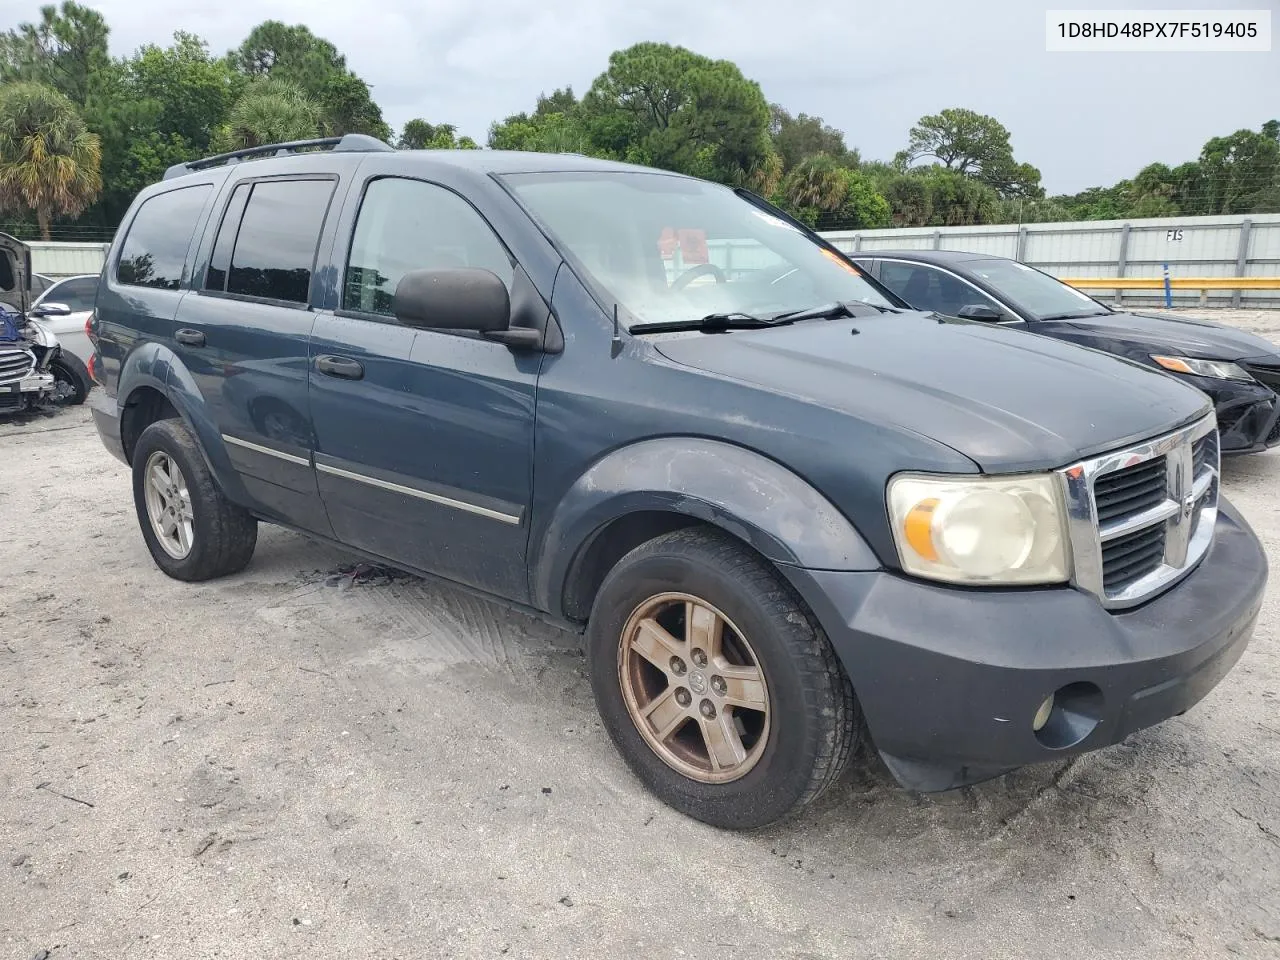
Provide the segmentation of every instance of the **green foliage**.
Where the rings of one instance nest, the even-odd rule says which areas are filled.
[[[316,36],[304,25],[287,25],[279,21],[266,21],[253,29],[238,49],[229,55],[246,77],[279,81],[295,86],[318,111],[318,129],[325,135],[334,136],[350,133],[363,133],[389,141],[392,133],[372,99],[367,84],[347,68],[345,58],[330,41]]]
[[[41,8],[38,23],[24,23],[0,36],[0,82],[29,81],[45,84],[64,94],[74,105],[84,108],[93,90],[96,75],[110,63],[107,42],[109,30],[101,13],[68,0],[60,8],[50,5]]]
[[[232,108],[227,122],[219,132],[214,146],[220,151],[229,151],[267,144],[312,138],[316,136],[320,122],[320,108],[301,87],[289,81],[263,76],[251,81]]]
[[[787,175],[782,186],[783,195],[788,205],[796,209],[809,207],[824,211],[835,210],[844,200],[846,192],[845,172],[830,155],[818,154],[804,160]]]
[[[538,95],[531,110],[491,124],[486,142],[489,148],[582,154],[651,165],[749,188],[821,228],[861,228],[1150,217],[1280,211],[1280,120],[1208,140],[1197,159],[1174,166],[1154,162],[1120,183],[1045,200],[1038,169],[1014,158],[1009,131],[992,117],[956,107],[923,118],[911,128],[906,148],[888,161],[863,161],[841,131],[808,114],[767,102],[760,88],[733,64],[664,43],[641,43],[615,52],[583,98],[569,86]],[[11,173],[4,203],[14,216],[31,216],[45,233],[59,217],[80,217],[83,227],[114,228],[137,191],[174,164],[217,151],[270,142],[360,132],[390,141],[393,136],[365,81],[352,71],[338,46],[301,25],[265,20],[226,56],[212,56],[204,40],[180,30],[167,47],[149,43],[123,59],[109,56],[109,28],[101,13],[67,0],[0,34],[0,90],[11,114],[21,98],[50,130],[33,141],[60,161],[41,159],[11,137],[7,151],[52,184],[36,205],[20,199]],[[395,142],[402,149],[476,149],[477,144],[450,124],[408,121]]]
[[[734,63],[712,60],[681,47],[657,43],[640,43],[611,55],[608,69],[595,80],[579,107],[593,153],[732,183],[743,183],[749,174],[770,152],[768,105],[758,85],[744,77]]]
[[[455,126],[451,124],[433,125],[422,119],[414,119],[407,122],[396,144],[398,149],[414,150],[427,149],[478,149],[478,144],[468,136],[458,137]]]
[[[26,81],[9,83],[0,89],[0,209],[34,213],[44,240],[50,239],[50,223],[54,215],[77,216],[101,191],[101,145],[98,137],[88,131],[69,98],[50,86]]]
[[[1043,197],[1039,171],[1029,164],[1014,162],[1009,131],[994,118],[961,108],[943,109],[940,114],[923,117],[910,131],[908,147],[898,155],[899,162],[905,166],[927,157],[939,161],[943,167],[974,179],[994,189],[1002,196]]]
[[[801,113],[794,117],[784,108],[777,104],[771,104],[770,132],[775,150],[782,160],[784,170],[791,170],[805,160],[820,154],[831,157],[843,166],[856,167],[860,164],[858,151],[848,149],[842,132],[824,123],[822,118]]]
[[[209,147],[220,121],[226,116],[244,86],[243,80],[225,59],[211,57],[206,43],[196,35],[180,31],[174,33],[174,42],[168,49],[150,45],[142,47],[127,63],[125,82],[129,99],[153,102],[157,108],[152,121],[162,138],[180,137],[196,151],[204,151]]]

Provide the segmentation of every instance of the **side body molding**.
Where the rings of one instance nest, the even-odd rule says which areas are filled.
[[[531,587],[536,605],[556,615],[562,610],[563,592],[575,559],[611,521],[642,511],[674,512],[713,524],[742,539],[772,561],[806,568],[849,571],[880,569],[881,563],[859,533],[836,507],[804,479],[767,457],[737,445],[695,437],[667,437],[636,442],[607,454],[583,473],[557,504],[536,552]]]

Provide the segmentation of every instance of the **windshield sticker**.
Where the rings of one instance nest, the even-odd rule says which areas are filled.
[[[681,228],[677,232],[683,263],[690,265],[695,264],[706,264],[709,260],[706,231],[701,229],[687,229]]]

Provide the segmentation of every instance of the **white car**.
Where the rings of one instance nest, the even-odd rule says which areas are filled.
[[[93,353],[93,348],[85,331],[85,324],[94,308],[99,280],[99,275],[78,275],[58,280],[44,290],[33,303],[29,313],[54,334],[65,351],[73,354],[86,364]]]

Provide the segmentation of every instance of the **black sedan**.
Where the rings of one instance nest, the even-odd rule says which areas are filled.
[[[1116,354],[1175,375],[1209,394],[1216,404],[1223,454],[1255,453],[1280,443],[1280,353],[1273,343],[1252,334],[1202,320],[1164,314],[1122,312],[1112,309],[1051,276],[1017,261],[988,255],[938,250],[901,250],[853,254],[855,261],[915,308],[968,319],[998,323]]]

